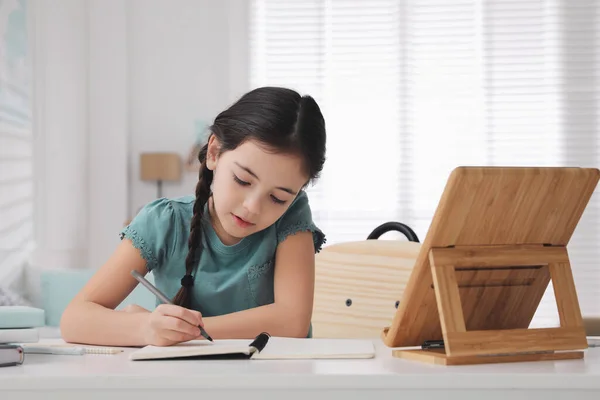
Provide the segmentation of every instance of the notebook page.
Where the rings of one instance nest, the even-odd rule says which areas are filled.
[[[266,346],[260,353],[253,355],[252,359],[330,359],[353,358],[373,358],[375,355],[375,349],[372,340],[364,339],[336,339],[314,338],[310,339],[298,338],[271,337]]]
[[[252,342],[248,340],[228,339],[223,339],[212,342],[204,340],[194,340],[170,346],[147,346],[135,351],[130,354],[130,359],[135,360],[171,358],[189,357],[207,355],[215,355],[240,353],[249,354],[250,350],[249,344]]]

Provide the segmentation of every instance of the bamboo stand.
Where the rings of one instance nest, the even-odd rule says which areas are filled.
[[[526,361],[577,359],[583,358],[583,349],[587,348],[587,342],[567,251],[564,246],[524,245],[504,246],[459,246],[446,248],[432,247],[429,252],[429,260],[444,344],[444,349],[426,350],[393,350],[394,357],[445,365],[458,365]],[[510,315],[512,322],[502,321],[493,322],[493,315],[474,314],[471,318],[489,318],[488,321],[469,321],[470,326],[505,326],[510,325],[523,326],[527,323],[524,319],[531,318],[531,307],[519,301],[525,299],[540,299],[547,287],[552,278],[560,323],[560,328],[520,329],[491,329],[467,331],[462,308],[475,309],[481,299],[494,299],[498,304],[481,307],[485,309],[503,308],[499,314]],[[505,295],[500,298],[482,294],[487,290],[499,290]],[[538,307],[535,301],[533,307]]]

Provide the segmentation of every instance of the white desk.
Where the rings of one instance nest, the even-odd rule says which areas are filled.
[[[600,399],[600,348],[587,349],[584,360],[442,367],[391,358],[390,350],[377,342],[377,355],[375,359],[357,360],[299,360],[273,361],[229,360],[130,361],[127,357],[130,349],[118,355],[87,355],[81,356],[27,355],[23,366],[0,368],[0,399],[12,400],[24,398],[31,399],[35,398],[69,400],[106,399],[181,400],[202,398],[206,400],[229,399],[251,400],[255,399],[302,400],[325,399],[371,399],[452,399],[519,400],[528,398],[549,400],[558,399]]]

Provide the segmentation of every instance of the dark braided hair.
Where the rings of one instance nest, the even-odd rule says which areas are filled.
[[[218,115],[210,129],[220,144],[220,153],[233,150],[246,141],[253,140],[275,152],[301,156],[305,170],[309,178],[307,184],[318,178],[325,162],[326,144],[325,122],[319,107],[313,98],[307,95],[303,96],[290,89],[277,87],[261,87],[248,92],[232,105]],[[195,199],[188,243],[188,253],[185,263],[185,274],[181,280],[181,288],[172,300],[175,304],[189,308],[191,300],[190,295],[194,280],[193,272],[200,259],[202,251],[202,221],[204,209],[211,195],[211,186],[214,172],[207,167],[208,143],[199,152],[198,159],[200,163],[199,177],[195,192]]]
[[[205,144],[199,153],[198,158],[200,162],[199,179],[196,186],[195,195],[196,199],[193,208],[193,216],[191,222],[190,233],[188,241],[188,253],[185,261],[186,267],[186,273],[181,280],[181,287],[173,299],[173,303],[185,307],[189,307],[191,298],[189,287],[193,286],[193,279],[192,272],[197,261],[195,256],[196,252],[201,253],[202,249],[201,234],[201,222],[203,217],[204,207],[208,200],[210,195],[210,188],[213,178],[213,171],[207,168],[206,161],[208,144]]]

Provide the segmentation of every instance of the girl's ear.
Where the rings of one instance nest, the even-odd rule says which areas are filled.
[[[220,148],[220,144],[218,140],[215,135],[211,135],[208,141],[208,146],[206,160],[206,165],[209,170],[215,170],[217,164],[219,153]]]

